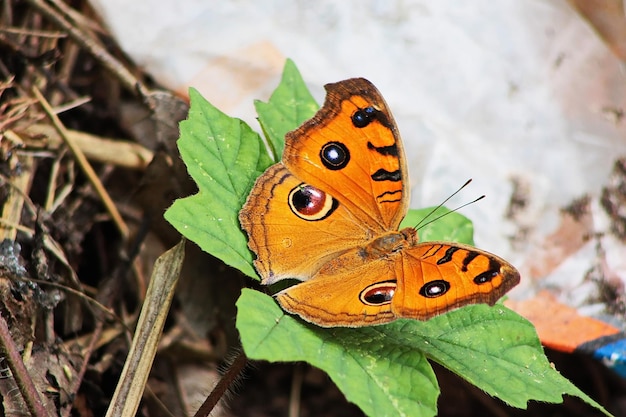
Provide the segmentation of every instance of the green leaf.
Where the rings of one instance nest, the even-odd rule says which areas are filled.
[[[243,121],[227,116],[208,102],[195,90],[190,89],[191,104],[188,119],[180,123],[180,138],[177,144],[190,175],[198,185],[199,192],[192,196],[178,200],[166,211],[165,218],[183,235],[196,243],[205,251],[252,277],[258,278],[252,264],[252,255],[247,246],[247,239],[238,222],[238,213],[246,199],[256,179],[272,162],[260,137]]]
[[[425,361],[425,356],[439,363],[488,393],[515,407],[525,408],[530,400],[561,403],[563,393],[576,396],[606,413],[604,409],[551,367],[545,355],[532,324],[504,306],[470,305],[423,322],[414,320],[399,320],[385,325],[359,328],[339,328],[323,329],[286,315],[270,297],[256,291],[244,289],[237,303],[238,310],[237,325],[245,352],[250,358],[274,361],[305,361],[325,371],[350,401],[358,405],[369,416],[436,416],[436,401],[439,391],[432,369]]]
[[[420,241],[432,241],[437,240],[461,243],[473,245],[473,224],[468,218],[457,212],[454,212],[442,206],[433,211],[435,207],[419,209],[410,209],[401,223],[400,228],[409,227],[418,227]],[[427,222],[437,217],[437,221]],[[428,223],[424,226],[418,226],[422,223]]]
[[[525,408],[529,400],[561,403],[563,394],[577,396],[589,404],[606,412],[601,406],[586,395],[554,369],[546,357],[534,327],[530,322],[513,311],[499,304],[493,307],[481,304],[465,307],[417,324],[413,321],[401,320],[388,326],[393,333],[388,336],[400,338],[398,342],[413,346],[420,350],[430,358],[490,394],[499,398],[513,407]]]
[[[381,331],[382,326],[353,329],[342,328],[324,329],[303,322],[285,314],[270,297],[256,291],[244,289],[237,303],[238,310],[237,323],[244,351],[250,358],[274,361],[305,361],[325,371],[349,400],[359,406],[369,416],[405,416],[426,417],[435,415],[439,390],[435,375],[424,355],[417,350],[411,352]]]
[[[297,68],[292,60],[287,60],[284,69],[281,81],[267,103],[257,100],[254,104],[259,117],[259,121],[277,161],[281,158],[284,147],[284,137],[287,132],[295,129],[315,114],[319,107],[306,86]]]

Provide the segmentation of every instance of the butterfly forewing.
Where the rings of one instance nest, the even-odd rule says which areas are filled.
[[[327,97],[324,105],[317,114],[298,129],[287,134],[283,162],[294,175],[332,195],[374,233],[396,230],[407,210],[408,202],[407,172],[403,148],[395,122],[382,96],[369,81],[362,79],[351,79],[339,83],[326,85]]]
[[[261,276],[263,284],[271,284],[282,279],[291,278],[306,280],[315,274],[323,265],[340,254],[362,243],[367,232],[352,214],[334,201],[330,195],[313,193],[281,164],[274,164],[259,178],[239,215],[241,226],[248,234],[248,246],[256,254],[255,267]],[[332,218],[333,227],[329,227],[328,218]]]

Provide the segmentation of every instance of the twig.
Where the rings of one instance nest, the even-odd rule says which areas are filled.
[[[207,417],[222,397],[244,368],[247,362],[247,358],[242,349],[235,358],[231,365],[207,398],[194,415],[194,417]]]
[[[126,141],[122,139],[102,137],[79,131],[67,129],[68,135],[81,149],[89,160],[104,163],[135,170],[142,170],[146,168],[154,156],[154,152],[137,143]],[[29,140],[28,138],[37,138],[42,136],[46,137],[46,150],[58,148],[62,143],[62,139],[57,132],[50,125],[38,123],[34,123],[26,127],[19,132],[24,138],[25,143],[32,147],[37,147],[37,141],[34,139]]]
[[[5,33],[36,37],[43,38],[50,38],[54,39],[65,38],[68,36],[64,33],[42,30],[30,29],[19,27],[0,27],[0,33]]]
[[[13,341],[5,319],[1,314],[0,316],[0,345],[6,355],[6,359],[9,366],[27,406],[29,411],[32,416],[41,417],[45,417],[49,415],[45,408],[41,397],[27,370],[21,357]]]
[[[22,170],[16,174],[13,178],[5,180],[5,176],[0,176],[0,181],[6,181],[11,184],[8,195],[0,210],[0,218],[5,219],[11,222],[19,223],[20,221],[23,207],[27,198],[25,197],[32,181],[33,173],[33,166],[34,162],[32,157],[28,155],[24,155],[20,160]],[[7,239],[14,241],[17,235],[17,228],[6,228],[0,225],[0,241]],[[16,135],[8,135],[11,141],[17,146],[23,145],[23,141]],[[9,158],[9,166],[12,166],[12,159],[18,159],[14,156]]]
[[[125,241],[129,234],[128,228],[121,216],[117,208],[92,167],[88,161],[84,154],[68,134],[67,130],[52,109],[47,101],[36,87],[32,87],[32,91],[38,100],[40,104],[52,122],[54,126],[69,147],[84,173],[86,174],[89,180],[102,200],[104,204],[121,234]]]
[[[70,22],[51,6],[42,0],[27,0],[31,5],[60,27],[67,32],[72,39],[90,53],[105,67],[117,76],[121,82],[129,91],[134,92],[138,91],[144,97],[150,95],[147,87],[143,84],[125,67],[101,45]]]
[[[88,346],[82,359],[81,366],[76,376],[73,380],[68,390],[72,397],[76,395],[82,383],[85,374],[88,368],[91,355],[95,350],[98,341],[102,333],[104,324],[103,320],[98,320],[97,322]],[[73,408],[73,403],[71,402],[64,406],[61,412],[61,417],[69,417]]]

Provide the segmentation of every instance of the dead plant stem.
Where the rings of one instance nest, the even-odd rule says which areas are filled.
[[[66,32],[78,44],[86,50],[105,67],[118,77],[121,82],[128,90],[133,92],[137,91],[145,98],[148,94],[148,90],[127,68],[101,45],[87,33],[81,30],[70,22],[61,13],[48,3],[42,0],[28,0],[29,3]]]
[[[81,150],[69,136],[67,130],[52,109],[47,101],[36,87],[31,90],[38,100],[40,104],[52,122],[58,132],[72,152],[79,165],[89,180],[104,204],[125,241],[128,238],[129,232],[128,228],[124,221],[115,204],[102,184],[93,168]]]
[[[49,415],[45,407],[42,399],[34,383],[31,378],[20,354],[12,338],[6,321],[4,317],[0,315],[0,347],[6,356],[7,363],[24,399],[29,411],[32,416],[39,417],[46,417]]]

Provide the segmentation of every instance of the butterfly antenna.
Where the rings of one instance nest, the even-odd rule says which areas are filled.
[[[414,226],[414,230],[418,230],[423,227],[449,214],[457,211],[484,198],[486,196],[483,195],[470,202],[464,204],[434,218],[425,223],[424,222],[436,212],[448,201],[457,194],[464,188],[471,183],[472,179],[469,179],[453,193],[444,200],[434,208],[425,216],[421,219],[419,223]]]

